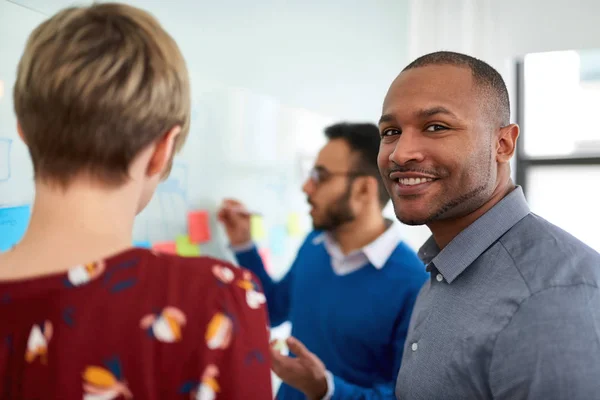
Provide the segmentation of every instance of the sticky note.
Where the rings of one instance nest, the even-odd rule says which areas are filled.
[[[299,214],[294,212],[289,214],[287,224],[288,232],[291,237],[295,237],[302,236],[302,232],[300,216]]]
[[[259,215],[252,215],[250,220],[251,226],[251,233],[252,239],[257,240],[262,240],[266,238],[266,231],[263,218]]]
[[[0,252],[9,250],[19,242],[23,236],[28,226],[30,215],[30,205],[6,208],[0,208]]]
[[[154,243],[152,247],[154,251],[160,252],[166,254],[177,254],[177,247],[175,242],[169,241],[165,241],[167,242],[158,242]]]
[[[281,256],[285,253],[285,246],[287,234],[287,230],[285,225],[277,225],[272,228],[269,233],[269,246],[273,254]]]
[[[188,232],[191,243],[197,244],[206,242],[210,241],[211,237],[210,227],[209,222],[209,213],[205,210],[199,210],[193,211],[188,213]]]
[[[271,254],[269,249],[267,248],[259,248],[258,252],[262,259],[264,268],[267,273],[272,273],[272,269]]]
[[[178,235],[176,238],[176,250],[178,255],[185,257],[195,257],[200,256],[200,249],[199,245],[192,243],[188,235]]]
[[[134,241],[133,244],[134,247],[150,249],[152,248],[152,244],[148,241]]]

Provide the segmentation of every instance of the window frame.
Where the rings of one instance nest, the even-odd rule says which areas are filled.
[[[533,157],[526,154],[524,146],[524,137],[527,135],[525,123],[525,62],[524,57],[517,60],[515,64],[516,69],[515,80],[516,105],[515,122],[519,125],[520,129],[519,139],[517,141],[517,146],[515,158],[515,176],[516,184],[521,186],[526,197],[528,188],[527,181],[527,176],[530,167],[550,166],[583,166],[596,165],[600,167],[600,156],[555,156],[557,157],[547,156],[541,157],[537,156]]]

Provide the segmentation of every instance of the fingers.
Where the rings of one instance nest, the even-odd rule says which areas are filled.
[[[294,368],[294,362],[298,361],[291,358],[281,354],[277,349],[270,348],[271,360],[271,367],[274,373],[278,376],[284,381],[288,380]]]
[[[244,207],[243,203],[237,200],[229,198],[225,198],[222,203],[223,208],[224,207],[231,208]]]
[[[311,356],[312,354],[304,345],[304,344],[297,339],[293,337],[289,337],[286,341],[288,347],[293,354],[300,358],[307,358]]]
[[[236,200],[230,199],[224,199],[218,211],[217,216],[218,220],[223,223],[233,223],[241,218],[241,219],[248,218],[250,214],[242,203]]]

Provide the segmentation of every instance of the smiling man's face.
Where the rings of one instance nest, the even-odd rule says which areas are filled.
[[[391,197],[396,215],[401,222],[411,225],[421,225],[440,220],[460,217],[468,214],[480,207],[490,198],[496,185],[497,167],[493,145],[495,128],[486,104],[486,97],[476,83],[469,68],[451,65],[431,65],[406,70],[400,74],[392,84],[385,99],[380,124],[381,143],[378,159],[379,168]]]

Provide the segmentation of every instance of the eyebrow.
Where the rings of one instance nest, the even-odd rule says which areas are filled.
[[[379,124],[396,121],[395,120],[395,117],[391,114],[383,114],[380,118],[379,120]]]
[[[425,109],[420,110],[415,113],[415,116],[421,119],[428,118],[434,116],[438,114],[444,114],[454,118],[457,118],[457,116],[449,110],[447,108],[440,106],[435,106],[437,107],[433,107]]]
[[[429,118],[438,114],[444,114],[457,119],[459,118],[452,112],[446,108],[441,106],[436,106],[430,108],[422,109],[414,113],[415,117],[419,119],[424,119]],[[382,115],[379,120],[379,124],[386,123],[395,122],[396,120],[393,114],[388,113]]]

